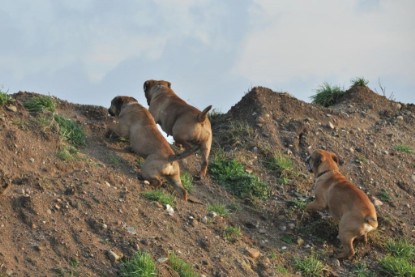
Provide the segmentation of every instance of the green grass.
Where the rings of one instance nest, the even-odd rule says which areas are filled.
[[[259,177],[251,173],[247,173],[243,165],[235,159],[227,159],[216,156],[210,164],[209,171],[214,180],[216,181],[227,190],[233,194],[241,198],[258,199],[267,199],[270,195],[270,187],[259,179]]]
[[[235,242],[241,235],[241,231],[240,227],[230,226],[228,226],[224,231],[223,235],[226,240],[230,242]]]
[[[10,103],[14,101],[14,100],[11,96],[4,92],[0,91],[0,106],[2,106]]]
[[[157,276],[157,269],[156,264],[152,257],[148,253],[142,252],[138,252],[130,259],[122,263],[120,267],[120,275],[124,277],[148,277]]]
[[[388,240],[386,244],[386,248],[389,253],[379,262],[380,268],[380,272],[385,276],[411,276],[411,277],[415,276],[415,246],[410,241],[403,239],[398,240]]]
[[[176,271],[180,277],[199,277],[200,275],[196,272],[193,270],[192,266],[179,257],[174,253],[170,253],[169,256],[168,261],[174,271]]]
[[[386,248],[390,254],[391,253],[393,256],[410,259],[414,259],[415,257],[415,245],[414,245],[409,241],[404,239],[400,239],[398,240],[388,240],[386,244]]]
[[[412,148],[410,146],[402,144],[399,144],[394,146],[394,150],[396,150],[396,151],[410,154],[414,152]]]
[[[265,166],[269,169],[268,170],[274,171],[277,173],[279,182],[282,185],[287,185],[294,174],[294,162],[287,156],[280,153],[276,153],[267,158],[265,162]]]
[[[208,206],[208,211],[213,212],[214,212],[220,216],[225,217],[227,217],[229,215],[229,211],[227,207],[225,205],[221,204],[212,204]]]
[[[366,263],[363,262],[356,265],[351,271],[352,275],[358,277],[375,277],[377,276],[375,272],[374,272],[368,268]]]
[[[325,107],[327,107],[337,103],[338,99],[342,97],[344,95],[344,91],[338,86],[331,86],[327,83],[323,83],[316,91],[315,95],[311,96],[312,102],[312,103]]]
[[[390,194],[384,189],[382,189],[378,194],[379,199],[384,202],[387,202],[391,203],[392,201]]]
[[[174,198],[172,195],[162,192],[164,191],[158,190],[150,190],[152,191],[147,191],[142,193],[142,196],[147,199],[151,201],[156,201],[164,205],[170,204],[168,205],[173,206],[174,206]]]
[[[193,188],[193,179],[192,175],[188,172],[182,172],[181,175],[181,181],[184,187],[189,193],[192,192]]]
[[[55,101],[52,97],[40,95],[41,96],[34,96],[29,99],[23,103],[24,107],[31,112],[42,112],[46,111],[53,112],[56,110],[56,105]]]
[[[58,123],[60,136],[65,140],[75,146],[84,146],[86,143],[86,136],[83,130],[79,124],[72,120],[59,115],[55,115],[54,118],[57,123]]]
[[[352,83],[351,87],[360,86],[367,86],[369,82],[369,81],[362,77],[356,77],[351,80],[351,85]]]
[[[254,140],[255,136],[255,132],[254,128],[250,126],[247,122],[243,121],[236,120],[234,121],[228,121],[229,124],[224,134],[221,135],[220,140],[214,140],[217,142],[219,149],[223,145],[229,145],[233,147],[240,145],[244,145],[245,142]]]
[[[302,259],[298,258],[294,260],[294,267],[302,273],[302,276],[307,277],[317,277],[324,276],[323,271],[325,267],[323,263],[315,257],[312,255],[308,257],[304,259]]]
[[[65,146],[57,152],[57,157],[62,160],[65,161],[71,161],[78,160],[79,158],[79,151],[74,147],[70,145],[67,145]]]
[[[386,255],[380,262],[380,272],[381,272],[383,276],[398,276],[411,277],[415,276],[415,266],[413,262],[409,261],[408,260],[408,259],[397,257],[390,255]]]

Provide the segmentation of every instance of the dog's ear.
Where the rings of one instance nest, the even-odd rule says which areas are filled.
[[[171,88],[171,83],[168,81],[166,81],[168,88]]]
[[[337,154],[333,153],[331,153],[332,159],[339,165],[343,165],[344,163],[343,159],[340,158]]]
[[[150,83],[149,85],[150,81],[148,80],[144,82],[143,87],[144,92],[148,92],[147,91],[149,88]]]

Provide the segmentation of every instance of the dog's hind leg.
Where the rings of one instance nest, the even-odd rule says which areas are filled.
[[[200,177],[202,178],[206,176],[208,167],[208,161],[211,149],[212,137],[211,135],[210,138],[210,139],[201,145],[201,155],[202,161],[200,173]]]
[[[180,174],[177,174],[173,175],[169,175],[165,177],[175,186],[176,191],[178,191],[182,196],[184,201],[187,201],[188,199],[188,193],[184,187],[182,183],[180,178]]]

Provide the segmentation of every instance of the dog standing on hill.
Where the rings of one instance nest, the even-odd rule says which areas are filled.
[[[157,128],[155,121],[148,110],[138,103],[138,101],[132,97],[124,96],[117,96],[111,101],[111,105],[108,111],[111,116],[116,116],[119,124],[112,124],[108,129],[120,136],[129,138],[131,148],[137,154],[145,158],[141,168],[141,176],[153,185],[157,186],[161,185],[161,178],[164,177],[173,184],[178,192],[182,195],[184,200],[188,201],[188,194],[181,182],[180,175],[180,169],[177,160],[184,157],[175,155],[169,144]]]
[[[378,228],[376,209],[366,194],[355,185],[348,181],[340,172],[338,166],[339,159],[335,154],[324,150],[316,150],[306,159],[307,169],[315,174],[315,184],[314,188],[315,194],[315,200],[306,206],[306,211],[310,211],[321,210],[327,208],[332,216],[339,221],[339,232],[338,236],[342,244],[343,250],[338,257],[340,259],[351,258],[355,253],[353,246],[354,239],[363,235],[367,245],[367,233]]]
[[[212,133],[211,124],[207,115],[212,106],[209,106],[202,111],[188,104],[183,100],[177,96],[171,88],[171,82],[160,80],[146,80],[143,87],[148,104],[150,113],[152,114],[155,120],[168,135],[172,135],[176,144],[181,145],[185,148],[185,153],[193,151],[192,148],[200,149],[202,154],[202,161],[200,173],[200,177],[206,176],[208,165],[208,158],[210,153],[212,141]]]

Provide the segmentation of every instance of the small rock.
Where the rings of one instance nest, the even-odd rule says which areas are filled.
[[[289,223],[288,226],[288,228],[292,230],[293,229],[295,228],[295,223]]]
[[[135,235],[137,233],[135,228],[131,226],[127,227],[127,232],[130,234]]]
[[[372,198],[373,202],[374,205],[378,207],[378,206],[382,206],[383,204],[383,202],[377,198],[373,196]]]
[[[150,185],[150,182],[148,180],[144,180],[144,184],[146,185]]]
[[[8,111],[17,112],[17,107],[13,105],[9,105],[7,106],[6,107],[6,108]]]
[[[166,210],[169,215],[172,216],[174,215],[174,211],[173,207],[171,207],[168,203],[166,206]]]
[[[254,259],[257,259],[260,255],[261,254],[259,250],[252,248],[248,248],[247,251],[250,257]]]
[[[288,248],[286,246],[282,246],[281,249],[282,250],[286,250]]]
[[[301,247],[302,246],[303,246],[305,241],[301,238],[298,238],[297,241],[297,245]]]
[[[217,213],[213,211],[210,211],[208,214],[209,217],[213,218],[217,217]]]
[[[160,257],[162,258],[158,258],[157,261],[159,263],[164,263],[168,261],[168,258],[166,257]]]
[[[208,223],[208,219],[207,216],[204,216],[201,220],[202,223],[207,224]]]
[[[335,129],[335,127],[333,123],[331,122],[330,121],[328,126],[330,127],[328,128]]]
[[[279,229],[282,231],[286,231],[287,227],[285,225],[281,225],[280,227],[279,225]]]
[[[397,116],[398,121],[399,120],[403,120],[404,119],[403,116]]]
[[[415,181],[415,175],[412,175],[411,178],[414,183]]]
[[[35,159],[31,157],[29,160],[32,164],[33,163],[35,162]]]
[[[119,252],[110,250],[108,250],[107,254],[109,258],[112,262],[117,262],[121,260],[123,256],[123,254]]]

